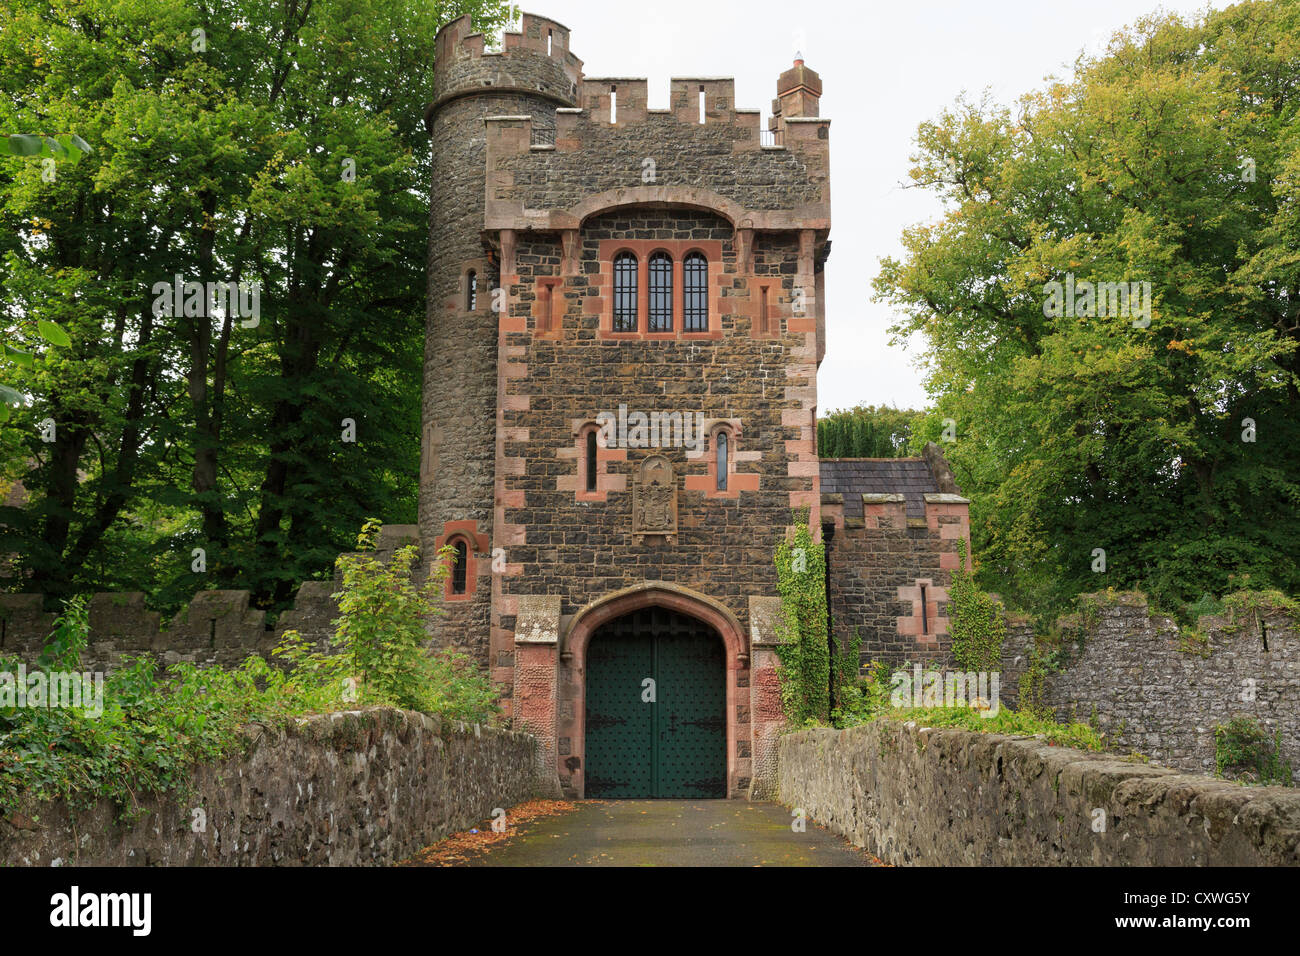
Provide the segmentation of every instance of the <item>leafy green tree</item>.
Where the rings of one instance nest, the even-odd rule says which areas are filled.
[[[903,258],[883,260],[876,295],[904,313],[893,330],[899,341],[919,331],[925,338],[933,409],[918,426],[920,441],[938,439],[946,420],[956,421],[958,441],[944,448],[963,488],[974,499],[972,523],[983,579],[1016,603],[1042,608],[1100,586],[1141,587],[1172,604],[1227,591],[1234,573],[1292,591],[1300,587],[1300,204],[1300,90],[1293,81],[1300,66],[1300,3],[1255,0],[1188,21],[1160,14],[1116,35],[1104,55],[1080,57],[1072,76],[1024,98],[1012,109],[966,100],[920,128],[913,180],[942,197],[948,209],[942,220],[905,231]],[[1113,291],[1091,307],[1082,292],[1067,304],[1051,284],[1122,283],[1133,292],[1127,313]]]
[[[27,131],[73,131],[93,150],[47,175],[31,155],[0,155],[0,381],[29,396],[0,427],[4,487],[21,480],[27,500],[0,512],[0,553],[20,555],[21,587],[59,597],[84,589],[141,589],[167,609],[204,587],[249,586],[265,607],[283,603],[299,580],[327,573],[366,514],[380,513],[395,523],[414,521],[418,470],[429,148],[420,116],[433,84],[434,38],[439,24],[468,11],[487,32],[503,24],[508,9],[496,0],[329,0],[233,1],[216,8],[190,0],[13,0],[0,8],[0,127],[8,154],[30,148]],[[260,290],[259,316],[218,307],[201,316],[158,297],[176,276],[199,283],[241,283]],[[67,331],[64,348],[40,350],[41,322]],[[356,443],[342,441],[345,418],[356,422]],[[51,441],[36,429],[45,420],[56,425]],[[197,572],[194,549],[207,555]]]

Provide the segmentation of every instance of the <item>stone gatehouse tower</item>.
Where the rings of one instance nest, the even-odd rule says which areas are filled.
[[[733,79],[673,78],[670,110],[648,110],[646,79],[586,77],[562,24],[525,13],[520,33],[506,33],[501,52],[487,52],[468,15],[444,26],[437,38],[436,89],[425,116],[432,143],[429,285],[419,530],[426,556],[449,544],[457,554],[436,636],[472,650],[503,688],[514,725],[541,738],[566,793],[579,796],[732,796],[763,789],[774,773],[775,737],[782,720],[774,649],[779,602],[772,553],[794,509],[807,509],[814,533],[822,533],[822,469],[816,454],[816,373],[824,352],[823,268],[830,249],[829,120],[818,117],[821,79],[800,61],[780,76],[768,129],[760,129],[760,111],[736,108]],[[891,595],[888,574],[833,590],[837,618],[890,632],[888,615],[942,625],[941,545],[965,531],[964,504],[921,463],[906,501],[867,463],[837,475],[825,521],[848,560],[875,550],[866,537],[886,533],[906,569]]]

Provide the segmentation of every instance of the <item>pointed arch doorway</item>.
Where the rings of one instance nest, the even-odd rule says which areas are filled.
[[[724,641],[710,624],[667,607],[648,605],[602,624],[592,634],[586,652],[585,720],[586,744],[585,797],[598,799],[645,798],[708,799],[728,796],[727,737],[727,665]]]

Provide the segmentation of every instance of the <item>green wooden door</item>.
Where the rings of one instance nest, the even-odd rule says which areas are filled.
[[[690,618],[660,609],[645,609],[611,623],[594,635],[588,650],[586,676],[586,797],[593,798],[720,798],[726,797],[725,708],[725,664],[721,642],[710,628]]]
[[[654,674],[654,641],[649,633],[606,633],[603,627],[592,639],[587,653],[585,795],[589,797],[626,798],[651,796],[654,785],[654,765],[652,753],[654,709],[642,702],[642,681]]]

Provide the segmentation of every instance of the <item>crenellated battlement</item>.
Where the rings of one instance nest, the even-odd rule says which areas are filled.
[[[525,92],[543,95],[558,105],[576,105],[583,64],[569,49],[569,29],[553,20],[525,12],[520,30],[504,33],[501,51],[487,51],[485,34],[475,29],[472,16],[467,14],[445,25],[436,36],[435,94],[425,114],[426,126],[438,107],[458,97],[488,92]]]
[[[730,126],[746,133],[736,141],[736,149],[801,147],[816,142],[828,143],[830,120],[817,116],[821,81],[807,79],[816,75],[801,65],[782,75],[777,88],[784,91],[776,100],[768,129],[760,133],[761,110],[735,106],[735,82],[733,77],[675,77],[670,80],[669,109],[649,109],[648,79],[641,77],[583,77],[580,87],[579,110],[565,110],[572,117],[556,121],[566,132],[578,128],[580,115],[595,125],[622,128],[642,124],[654,117],[671,117],[686,126]],[[557,148],[575,148],[576,143],[558,143],[562,135],[557,130]]]
[[[594,116],[607,119],[616,111],[618,125],[644,122],[649,114],[670,114],[683,123],[700,123],[702,115],[705,123],[734,122],[736,113],[734,77],[675,77],[670,80],[670,108],[666,110],[648,110],[648,82],[647,78],[585,77],[581,85],[581,106]],[[757,129],[757,110],[745,110],[743,115],[753,119],[752,126]],[[617,110],[612,110],[616,99]]]
[[[474,28],[472,16],[467,14],[444,25],[436,36],[435,47],[439,65],[469,58],[512,56],[522,52],[536,53],[563,63],[575,60],[569,49],[570,29],[557,21],[530,13],[522,13],[521,30],[504,32],[501,51],[486,51],[486,36]]]
[[[428,125],[440,106],[463,97],[501,95],[501,109],[486,116],[486,165],[485,228],[523,231],[572,230],[580,225],[592,198],[631,190],[658,203],[678,201],[719,211],[740,229],[773,230],[829,230],[829,121],[817,115],[822,80],[800,60],[778,78],[772,117],[764,130],[760,110],[736,107],[733,77],[691,76],[670,78],[668,109],[650,109],[646,77],[586,77],[571,50],[569,28],[547,18],[524,13],[520,31],[504,33],[501,51],[486,51],[486,38],[468,14],[444,26],[437,35],[436,94],[425,115]],[[543,96],[527,105],[505,94]]]
[[[551,116],[503,115],[486,117],[487,167],[485,228],[544,231],[576,229],[593,210],[618,201],[678,202],[719,212],[738,227],[766,230],[830,229],[828,118],[782,116],[775,130],[761,131],[759,111],[734,108],[734,81],[729,78],[673,78],[670,109],[647,109],[647,81],[643,78],[585,78],[581,88],[581,107],[560,108]]]

